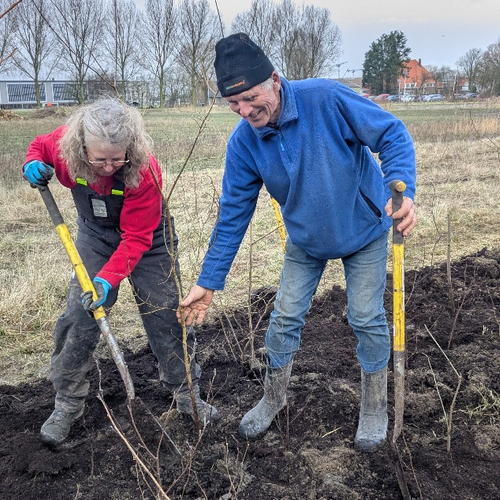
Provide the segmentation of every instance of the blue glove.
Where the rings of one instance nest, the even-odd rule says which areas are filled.
[[[54,171],[53,167],[42,162],[38,160],[32,160],[24,165],[24,178],[29,181],[32,187],[43,187],[47,186],[50,179],[52,178]]]
[[[93,296],[92,291],[86,291],[81,294],[81,301],[84,309],[88,311],[93,312],[106,301],[108,294],[112,287],[110,283],[104,279],[96,276],[93,280],[93,284],[95,288],[97,296],[97,300],[93,301]]]

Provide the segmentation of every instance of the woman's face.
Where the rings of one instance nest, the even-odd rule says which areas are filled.
[[[86,147],[88,160],[94,171],[97,175],[106,177],[111,176],[120,169],[129,161],[126,158],[126,147],[113,144],[93,144]]]

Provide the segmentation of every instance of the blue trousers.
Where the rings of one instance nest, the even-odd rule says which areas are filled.
[[[348,305],[347,318],[358,340],[356,354],[362,368],[367,372],[374,372],[386,367],[390,357],[391,341],[383,301],[386,282],[388,237],[385,235],[352,255],[342,258],[345,276]],[[291,362],[300,345],[302,329],[313,298],[328,260],[314,258],[292,243],[288,237],[281,278],[280,289],[277,294],[266,335],[266,345],[270,366],[275,369],[284,366]]]

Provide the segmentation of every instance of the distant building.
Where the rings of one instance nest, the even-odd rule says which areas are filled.
[[[442,85],[434,79],[431,73],[421,64],[421,60],[412,59],[407,63],[405,63],[405,68],[399,80],[399,94],[424,95],[438,93],[442,87]]]
[[[36,94],[35,83],[29,80],[25,81],[18,80],[16,81],[0,81],[0,107],[3,109],[28,109],[36,107]],[[67,105],[76,104],[76,83],[67,81],[57,81],[51,80],[39,84],[40,99],[42,106],[53,105]]]
[[[31,109],[37,106],[35,83],[31,80],[14,80],[10,81],[0,80],[0,109]],[[39,84],[40,102],[42,106],[65,106],[76,105],[78,101],[79,89],[75,81],[49,80]],[[149,105],[152,99],[149,82],[141,81],[126,82],[125,91],[127,102],[144,107]],[[117,95],[116,90],[108,83],[103,80],[89,80],[84,83],[84,93],[85,101],[92,101],[104,95]],[[121,91],[121,82],[117,82],[117,89]]]

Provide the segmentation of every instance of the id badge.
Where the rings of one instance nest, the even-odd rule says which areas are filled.
[[[106,205],[104,200],[96,199],[93,198],[92,200],[91,198],[93,213],[95,217],[107,218],[108,216]]]

